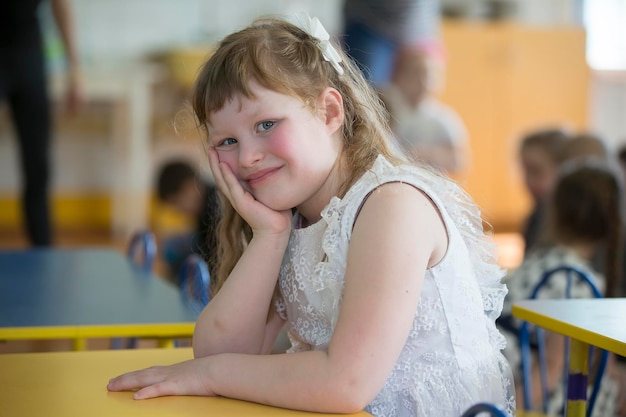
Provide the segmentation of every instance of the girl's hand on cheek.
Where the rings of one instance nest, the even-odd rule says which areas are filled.
[[[256,236],[264,234],[277,235],[288,234],[291,228],[292,215],[291,210],[276,211],[268,207],[254,198],[252,194],[245,189],[227,164],[219,161],[219,157],[216,150],[210,147],[208,154],[210,166],[215,180],[218,187],[223,192],[235,209],[250,226]]]
[[[134,399],[146,399],[156,397],[176,395],[214,396],[215,394],[208,386],[208,377],[210,369],[208,365],[208,358],[201,358],[187,361],[168,366],[157,366],[124,374],[110,380],[107,386],[108,391],[126,391],[137,390],[134,395]]]

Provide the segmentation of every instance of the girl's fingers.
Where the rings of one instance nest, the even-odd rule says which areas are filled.
[[[220,162],[217,153],[214,149],[209,149],[209,159],[211,168],[217,185],[236,209],[243,203],[245,198],[251,199],[251,195],[245,190],[238,179],[227,164]]]
[[[194,359],[168,366],[157,366],[124,374],[110,380],[106,388],[110,391],[128,391],[137,390],[133,395],[135,399],[143,399],[173,395],[215,395],[208,389],[204,380],[206,372],[206,367],[200,366],[207,361],[199,361]]]
[[[139,400],[152,398],[171,395],[175,395],[178,394],[169,388],[167,383],[160,383],[148,386],[147,386],[139,390],[133,394],[133,398]]]
[[[227,187],[224,181],[219,159],[217,152],[214,148],[209,148],[208,153],[210,166],[215,182],[218,187],[222,192],[226,193]]]
[[[153,367],[142,370],[126,373],[110,380],[107,386],[108,391],[123,391],[141,388],[159,382],[163,380],[161,369],[163,367]]]
[[[230,169],[228,165],[224,163],[220,163],[220,167],[222,175],[224,182],[227,186],[229,195],[230,195],[231,203],[237,207],[236,203],[240,201],[246,193],[244,189],[238,179]]]

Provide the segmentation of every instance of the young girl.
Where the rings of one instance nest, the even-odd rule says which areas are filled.
[[[394,154],[382,104],[355,65],[328,42],[328,35],[317,19],[299,16],[300,27],[280,20],[261,20],[225,38],[200,72],[193,100],[194,111],[207,134],[209,163],[225,200],[219,232],[221,251],[215,295],[198,319],[193,343],[195,359],[184,363],[134,372],[111,379],[107,389],[115,391],[138,389],[134,397],[140,399],[166,395],[195,395],[224,396],[288,408],[320,412],[351,413],[364,409],[376,416],[458,416],[470,405],[484,400],[515,409],[509,367],[502,354],[503,338],[494,327],[506,290],[489,241],[485,238],[478,210],[455,184],[427,170],[413,166]],[[286,325],[292,345],[288,353],[268,355],[279,331]]]
[[[564,265],[578,268],[594,279],[597,286],[607,297],[620,296],[622,273],[623,235],[624,218],[623,209],[624,193],[620,169],[602,158],[583,158],[566,162],[561,168],[548,203],[547,235],[538,246],[533,248],[518,269],[507,275],[506,280],[509,289],[499,324],[508,340],[506,356],[517,370],[520,358],[517,336],[521,322],[511,316],[512,304],[517,301],[529,298],[534,288],[540,281],[544,273],[556,267]],[[549,390],[553,393],[548,406],[551,411],[558,412],[563,403],[561,379],[563,366],[563,337],[550,332],[546,337],[546,356],[550,359],[547,367]],[[616,392],[605,375],[599,399],[594,408],[594,416],[613,416]],[[539,294],[541,298],[565,298],[566,282],[565,276],[554,276]],[[581,298],[594,297],[588,285],[577,280],[573,280],[571,289],[572,297]],[[539,378],[539,367],[533,368],[532,403],[536,407],[540,405],[541,385]],[[603,247],[603,264],[604,275],[594,272],[591,262],[599,247]],[[522,385],[517,387],[520,394]]]

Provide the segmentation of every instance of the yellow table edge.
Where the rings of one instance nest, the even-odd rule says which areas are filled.
[[[82,338],[142,337],[153,337],[157,338],[166,337],[192,337],[196,323],[170,323],[168,324],[134,324],[112,325],[84,326],[64,326],[58,327],[52,326],[30,327],[13,327],[0,329],[0,340],[24,340],[47,339]]]
[[[0,328],[0,340],[20,340],[43,339],[55,339],[74,338],[78,336],[78,329],[74,326],[49,327],[51,326],[37,327],[28,326],[26,327],[18,327]]]
[[[606,336],[600,335],[570,324],[561,322],[556,322],[551,318],[539,313],[529,310],[524,307],[517,304],[513,304],[512,309],[513,316],[525,321],[529,321],[538,326],[576,339],[586,343],[621,355],[626,357],[626,348],[618,341]]]

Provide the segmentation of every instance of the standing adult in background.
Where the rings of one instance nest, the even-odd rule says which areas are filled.
[[[19,145],[23,189],[21,198],[22,210],[27,234],[31,244],[35,246],[47,246],[52,244],[52,236],[49,194],[50,172],[50,154],[52,125],[51,108],[46,72],[44,46],[37,9],[45,2],[41,0],[3,0],[0,4],[0,101],[7,101]],[[71,14],[67,0],[51,0],[52,12],[63,42],[67,64],[67,103],[69,111],[75,111],[80,101],[78,62],[74,40]]]
[[[367,78],[377,87],[385,85],[389,82],[397,51],[403,45],[427,44],[433,42],[439,42],[441,17],[441,10],[440,0],[344,0],[343,14],[344,24],[344,45],[346,50],[358,63]]]

